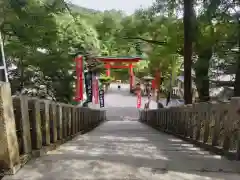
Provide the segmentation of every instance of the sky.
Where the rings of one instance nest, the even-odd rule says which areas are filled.
[[[76,4],[83,7],[99,10],[101,10],[101,11],[114,9],[121,10],[127,13],[127,14],[131,14],[137,9],[141,7],[145,8],[151,6],[151,4],[155,1],[153,0],[69,0],[71,3]]]

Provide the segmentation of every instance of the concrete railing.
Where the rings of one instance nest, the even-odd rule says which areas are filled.
[[[7,83],[0,82],[0,176],[4,174],[13,174],[29,160],[33,157],[37,157],[46,152],[54,149],[59,145],[63,143],[77,135],[92,129],[100,124],[106,117],[105,111],[78,107],[72,105],[53,102],[54,101],[36,99],[25,96],[16,97],[12,98],[11,95],[10,85]]]
[[[240,98],[232,98],[231,102],[221,103],[201,103],[190,105],[152,110],[144,111],[140,111],[140,121],[145,123],[151,126],[156,129],[172,134],[189,141],[197,145],[206,149],[214,152],[218,154],[225,155],[232,159],[240,160]]]

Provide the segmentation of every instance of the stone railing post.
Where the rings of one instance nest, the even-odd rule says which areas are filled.
[[[94,116],[94,112],[92,112],[89,110],[88,109],[86,114],[87,116],[87,128],[88,130],[91,126],[92,116]]]
[[[40,105],[40,101],[38,100],[33,100],[32,103],[33,101],[32,111],[33,109],[32,118],[31,116],[33,126],[32,133],[33,144],[31,145],[33,145],[33,149],[34,149],[38,150],[42,148],[42,130],[41,126],[42,122],[41,124],[42,119],[41,118]]]
[[[230,103],[230,107],[229,105],[228,108],[223,111],[225,111],[223,117],[224,115],[223,123],[224,127],[223,134],[223,146],[222,144],[224,151],[229,151],[231,144],[231,139],[233,127],[233,116],[236,116],[235,112],[234,112],[236,109],[237,108],[232,105],[236,103],[232,99]]]
[[[67,123],[68,125],[67,118],[68,118],[67,113],[67,108],[64,104],[62,107],[62,117],[63,115],[62,123],[63,127],[62,125],[63,134],[63,138],[64,140],[67,136]]]
[[[194,123],[193,134],[193,138],[197,141],[198,141],[200,137],[201,128],[201,124],[200,119],[201,121],[200,117],[201,118],[200,114],[201,116],[201,111],[202,111],[200,107],[202,107],[198,104],[194,104],[193,106],[194,116],[194,120],[193,118]]]
[[[49,106],[50,102],[48,100],[44,100],[43,102],[42,100],[43,106],[42,105],[43,109],[43,133],[42,131],[43,135],[43,142],[45,146],[51,145],[50,144],[50,123],[49,110]]]
[[[57,106],[57,123],[58,129],[57,131],[58,133],[57,132],[58,140],[62,140],[63,136],[63,117],[62,110],[62,106],[63,105],[59,104]]]
[[[53,101],[50,105],[50,114],[49,112],[50,116],[50,137],[51,143],[53,143],[57,142],[57,122],[56,109],[56,105]]]
[[[170,132],[170,121],[171,117],[170,119],[171,113],[171,107],[169,107],[168,109],[167,107],[166,116],[166,131],[169,132]]]
[[[203,139],[203,143],[207,143],[208,139],[209,139],[210,127],[210,118],[211,108],[211,104],[209,103],[204,103],[205,112],[204,117],[204,130]]]
[[[77,116],[76,114],[77,118],[76,120],[77,126],[76,124],[77,128],[77,132],[78,132],[82,131],[80,129],[80,120],[81,118],[80,109],[79,106],[76,110],[76,112]]]
[[[211,140],[212,146],[216,146],[220,145],[218,143],[220,131],[220,122],[222,118],[221,116],[222,106],[221,104],[212,103],[212,109],[211,116],[210,114],[212,125],[211,123],[212,131],[212,142]]]
[[[88,116],[88,122],[87,129],[91,128],[92,121],[94,117],[94,111],[91,112],[90,109],[87,114]]]
[[[86,115],[85,113],[86,109],[87,108],[81,108],[81,130],[84,131],[85,129]]]
[[[240,97],[235,97],[231,99],[229,113],[230,114],[229,121],[227,126],[228,130],[226,132],[224,140],[228,142],[224,142],[225,146],[226,145],[228,149],[229,147],[230,141],[231,137],[230,136],[234,133],[232,132],[236,132],[236,159],[239,160],[240,160]]]
[[[29,112],[28,101],[28,97],[26,96],[20,96],[20,101],[21,117],[22,131],[23,147],[24,154],[26,154],[31,153],[32,149],[31,138],[30,129]]]
[[[71,110],[71,115],[72,113],[71,117],[72,115],[71,128],[72,126],[71,131],[71,135],[75,135],[77,133],[76,128],[76,107],[72,107]]]
[[[89,118],[88,113],[88,109],[84,109],[84,120],[83,118],[84,122],[84,129],[85,131],[88,127],[88,122]]]
[[[14,116],[13,107],[10,84],[4,82],[0,82],[0,172],[2,171],[8,173],[8,174],[12,174],[16,173],[16,171],[20,169],[20,163],[19,150],[17,137],[16,132],[16,126]]]
[[[75,109],[75,132],[78,133],[79,131],[79,109],[77,106]]]
[[[68,131],[67,135],[68,137],[71,136],[71,130],[72,126],[71,128],[72,120],[72,116],[71,111],[72,107],[73,106],[69,105],[67,107],[67,115],[68,125],[68,129],[67,133]]]
[[[193,106],[191,105],[187,105],[187,110],[186,108],[187,116],[187,122],[188,120],[187,125],[187,137],[193,138],[193,133],[194,123],[194,119],[193,115],[194,117],[193,113],[194,114],[193,110]]]
[[[179,125],[181,115],[180,117],[179,115],[179,108],[175,108],[175,118],[174,125],[176,134],[179,134]]]
[[[84,118],[83,113],[83,108],[79,108],[79,118],[78,116],[79,120],[78,118],[79,124],[79,132],[83,130],[84,128],[83,129],[84,125],[83,118]]]

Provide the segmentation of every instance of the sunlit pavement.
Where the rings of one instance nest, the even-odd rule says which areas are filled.
[[[117,87],[119,85],[117,84],[111,84],[110,88],[109,88],[108,92],[105,96],[106,102],[106,107],[132,107],[136,108],[137,104],[137,97],[129,93],[129,84],[119,84],[121,85],[121,89],[119,91]],[[175,106],[179,105],[179,101],[172,98],[168,106]],[[150,104],[150,109],[155,109],[157,108],[157,104],[156,102],[152,100]],[[141,108],[143,109],[144,108],[144,104],[148,101],[148,97],[144,96],[142,98],[142,104]],[[165,106],[166,104],[166,99],[161,97],[159,101]]]
[[[51,179],[70,180],[122,180],[126,179],[131,180],[215,180],[221,179],[230,180],[240,180],[240,162],[233,161],[229,161],[219,156],[211,154],[172,136],[161,133],[135,120],[128,119],[128,117],[134,118],[136,114],[125,109],[135,108],[136,97],[127,95],[127,93],[125,98],[123,93],[118,94],[109,92],[106,98],[106,109],[111,110],[116,109],[115,113],[109,112],[108,118],[115,117],[115,121],[107,121],[91,132],[84,135],[79,136],[63,145],[59,149],[50,152],[46,155],[30,162],[15,175],[11,177],[6,177],[3,179],[42,179],[46,180]],[[118,103],[123,106],[117,111]],[[122,105],[125,101],[129,104]],[[134,99],[135,103],[130,102]],[[110,97],[116,97],[113,99]],[[117,98],[119,95],[120,99]]]
[[[105,95],[105,107],[106,109],[113,108],[124,108],[128,109],[129,108],[132,110],[136,110],[137,104],[137,97],[134,95],[129,93],[129,84],[111,84],[109,89]],[[172,98],[168,106],[168,107],[175,106],[179,105],[179,101]],[[142,109],[144,108],[144,104],[148,101],[148,97],[144,96],[140,99],[142,99],[141,108]],[[150,103],[150,109],[155,109],[157,108],[157,104],[153,99]],[[165,107],[166,103],[166,99],[162,98],[159,100]],[[90,106],[95,108],[99,108],[99,106],[97,105],[91,104]],[[119,85],[121,85],[121,89],[119,91],[118,86]]]
[[[90,133],[80,136],[69,142],[63,145],[57,150],[53,151],[42,157],[25,165],[16,175],[10,178],[6,176],[4,179],[72,179],[87,180],[122,180],[126,179],[133,180],[208,180],[215,179],[240,180],[240,175],[236,173],[239,172],[240,164],[236,162],[227,161],[219,156],[210,154],[176,138],[156,131],[136,121],[107,121]]]

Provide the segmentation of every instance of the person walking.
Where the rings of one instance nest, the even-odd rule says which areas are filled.
[[[170,90],[167,95],[166,104],[167,107],[169,103],[171,98],[171,95]]]
[[[150,108],[150,104],[152,95],[151,91],[148,89],[148,98],[146,104],[145,102],[144,109],[146,110]]]

